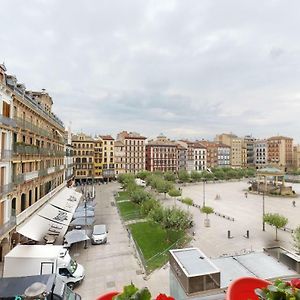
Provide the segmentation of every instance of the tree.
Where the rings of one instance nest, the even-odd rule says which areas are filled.
[[[200,181],[202,177],[201,173],[193,170],[192,172],[191,170],[191,175],[190,175],[192,180],[196,182],[199,182]]]
[[[139,204],[150,199],[151,197],[152,196],[141,188],[137,188],[133,191],[132,192],[130,196],[132,201],[133,202]]]
[[[294,246],[297,252],[300,253],[300,226],[298,226],[294,231],[292,235],[293,239],[295,243],[294,242]]]
[[[189,182],[190,178],[190,176],[187,171],[183,170],[180,170],[178,173],[178,179],[183,182],[185,182],[183,183]]]
[[[141,171],[137,173],[136,176],[136,177],[141,179],[144,180],[151,174],[149,171]]]
[[[186,204],[189,210],[189,206],[193,205],[193,200],[191,198],[187,197],[183,199],[182,202]]]
[[[200,210],[201,212],[206,214],[206,219],[208,219],[208,215],[214,213],[214,209],[211,207],[207,206],[203,206]]]
[[[276,236],[275,241],[278,241],[277,236],[277,232],[278,228],[282,228],[285,227],[288,222],[288,219],[282,215],[281,215],[277,213],[266,213],[264,217],[264,222],[265,222],[270,225],[275,227],[276,231]]]
[[[118,182],[120,183],[126,188],[128,184],[135,183],[135,178],[133,174],[127,174],[123,173],[125,174],[120,174],[118,177]]]
[[[175,182],[176,178],[175,174],[172,172],[166,172],[164,175],[164,179],[168,181]]]
[[[168,191],[174,188],[173,183],[162,179],[160,179],[156,188],[159,193],[164,193],[166,198],[166,193],[170,192]]]

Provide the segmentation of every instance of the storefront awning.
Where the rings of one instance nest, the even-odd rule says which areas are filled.
[[[75,189],[65,187],[60,191],[51,199],[39,210],[33,215],[18,226],[17,227],[17,232],[33,240],[37,241],[41,241],[45,240],[45,237],[54,236],[62,239],[67,230],[70,223],[72,219],[74,211],[75,211],[79,203],[80,199],[82,195],[74,190]]]

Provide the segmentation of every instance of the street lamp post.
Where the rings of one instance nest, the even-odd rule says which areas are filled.
[[[262,215],[263,219],[263,231],[265,231],[265,219],[264,221],[265,213],[265,192],[263,189],[263,204],[262,202],[263,206],[262,205],[263,213],[263,217]]]
[[[203,183],[203,207],[205,207],[205,185],[206,181],[204,178]]]
[[[85,218],[85,233],[87,236],[87,200],[85,196],[84,200],[84,204]],[[84,243],[84,249],[87,249],[87,240],[85,240]]]

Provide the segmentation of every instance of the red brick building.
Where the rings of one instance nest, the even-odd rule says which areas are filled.
[[[178,148],[177,150],[178,145],[174,142],[168,139],[164,135],[159,135],[156,140],[150,140],[146,146],[146,170],[153,172],[154,171],[160,171],[167,172],[165,171],[178,172]]]

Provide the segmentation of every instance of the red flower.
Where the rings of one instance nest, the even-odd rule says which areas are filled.
[[[292,287],[296,288],[300,288],[300,279],[298,278],[296,279],[292,279],[291,282],[290,281]]]
[[[167,296],[166,294],[159,294],[156,298],[156,300],[175,300],[175,298]]]

